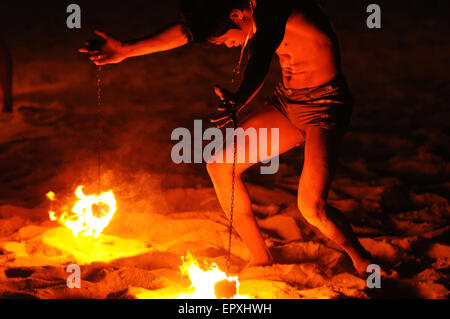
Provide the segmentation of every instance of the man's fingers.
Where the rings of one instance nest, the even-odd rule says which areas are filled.
[[[231,99],[230,101],[231,94],[227,90],[223,89],[218,85],[216,85],[214,89],[215,94],[219,96],[222,101],[218,107],[216,108],[220,111],[226,112],[227,115],[218,118],[212,119],[211,120],[212,123],[218,123],[220,124],[216,124],[218,128],[221,128],[232,122],[234,117],[233,113],[235,109],[235,105],[233,101]]]
[[[78,52],[85,53],[94,54],[98,54],[101,52],[99,47],[96,47],[96,42],[94,41],[86,41],[85,43],[84,41],[83,47],[79,48],[78,51]]]
[[[94,60],[90,59],[94,62],[93,63],[99,66],[107,64],[107,61],[104,59],[98,59]]]
[[[229,100],[231,95],[230,92],[225,89],[221,88],[220,85],[216,85],[214,89],[215,93],[219,96],[221,100]]]
[[[103,38],[106,40],[108,40],[112,38],[112,37],[104,32],[98,30],[94,30],[94,33]]]
[[[224,120],[229,119],[229,118],[228,114],[227,116],[219,117],[220,118],[215,118],[211,119],[211,122],[214,123],[220,122]]]
[[[227,125],[228,124],[233,122],[232,118],[229,113],[227,115],[220,117],[211,119],[210,122],[215,124],[218,128],[221,128]]]
[[[222,101],[224,98],[222,90],[220,86],[218,85],[216,85],[214,89],[216,96],[217,94]]]
[[[225,101],[222,101],[217,108],[217,110],[224,112],[230,112],[232,109],[232,105],[231,105]]]
[[[211,123],[213,123],[219,128],[221,128],[227,125],[227,124],[232,122],[232,120],[226,117],[225,118],[217,119],[210,119]]]
[[[233,121],[230,119],[229,120],[221,124],[217,125],[218,128],[221,128],[227,125]]]
[[[97,61],[104,60],[106,57],[106,55],[94,55],[90,57],[89,58],[93,61]]]
[[[97,54],[101,52],[102,51],[96,50],[94,50],[92,51],[84,47],[83,48],[79,48],[78,51],[78,52],[82,53]]]

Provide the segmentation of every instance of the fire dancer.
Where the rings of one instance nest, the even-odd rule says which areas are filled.
[[[92,61],[98,65],[121,62],[126,58],[170,50],[192,42],[201,43],[224,44],[228,47],[244,46],[250,38],[250,56],[240,88],[233,93],[225,89],[218,90],[226,105],[236,106],[240,110],[252,100],[262,87],[274,54],[278,54],[283,76],[275,91],[275,96],[239,126],[243,128],[279,128],[279,154],[283,153],[304,143],[305,158],[298,189],[298,206],[305,219],[342,247],[349,255],[357,272],[361,275],[365,274],[367,266],[372,263],[372,257],[362,246],[341,212],[326,202],[342,137],[347,129],[352,111],[353,99],[342,73],[338,41],[327,18],[313,0],[184,0],[181,7],[183,19],[181,23],[172,26],[157,34],[138,41],[122,42],[102,32],[95,32],[106,41],[100,48],[94,49],[89,42],[81,51],[89,53]],[[234,210],[235,227],[252,254],[250,265],[271,265],[273,259],[258,228],[252,209],[249,195],[240,175],[253,163],[237,163]],[[230,212],[231,200],[232,164],[211,162],[206,165],[224,212]],[[226,107],[219,124],[229,123],[230,115]],[[231,151],[231,145],[225,145],[219,156]],[[246,152],[258,152],[253,145],[246,145]]]

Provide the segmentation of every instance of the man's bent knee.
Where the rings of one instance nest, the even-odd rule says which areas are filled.
[[[209,175],[212,178],[220,176],[224,176],[229,175],[231,176],[232,172],[232,164],[211,162],[206,163],[206,168]]]
[[[298,201],[298,206],[300,211],[306,220],[311,224],[316,227],[322,224],[326,219],[326,206],[327,204],[325,200],[321,199],[317,199],[299,198]]]
[[[227,177],[231,178],[233,173],[233,163],[225,163],[207,162],[206,167],[208,173],[211,178],[220,177]],[[250,165],[241,164],[237,163],[235,167],[235,175],[238,179],[241,175]]]
[[[213,162],[209,162],[206,164],[206,168],[208,173],[210,177],[213,177],[216,173],[218,170],[218,164]]]

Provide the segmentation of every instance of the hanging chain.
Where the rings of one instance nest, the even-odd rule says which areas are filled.
[[[97,69],[97,83],[96,81],[97,89],[97,125],[98,129],[97,144],[97,169],[98,179],[97,192],[99,196],[101,192],[101,160],[102,138],[102,134],[103,134],[101,110],[102,103],[102,99],[101,74],[102,68],[100,65]]]
[[[236,78],[240,73],[241,66],[245,50],[247,46],[249,39],[249,35],[247,35],[246,39],[241,49],[240,57],[234,69],[233,68],[232,83],[235,83]]]
[[[228,242],[227,270],[227,274],[231,273],[230,272],[231,260],[231,250],[233,227],[234,201],[235,201],[235,187],[236,171],[237,149],[237,137],[235,133],[238,126],[237,119],[237,109],[234,105],[232,112],[232,121],[234,126],[233,137],[233,153],[232,182],[231,192],[230,215],[229,233]],[[240,70],[243,58],[244,53],[249,41],[250,37],[250,33],[249,32],[241,49],[240,57],[238,62],[236,66],[233,70],[232,83],[234,83],[236,79],[236,75],[240,74]],[[251,13],[253,16],[254,8],[252,0],[249,0],[249,4]]]
[[[241,66],[245,50],[247,46],[250,39],[250,36],[251,30],[247,35],[246,39],[243,45],[242,45],[239,59],[234,69],[233,68],[232,82],[234,85],[237,75],[239,75],[240,74]],[[249,0],[249,6],[251,14],[253,16],[254,8],[252,0]]]
[[[236,144],[237,137],[234,131],[233,132],[233,150],[234,154],[233,156],[232,179],[231,197],[230,210],[230,218],[229,231],[228,246],[227,267],[227,271],[228,275],[230,273],[231,259],[231,246],[232,242],[233,222],[234,207],[235,193],[235,187],[236,169],[237,147],[237,142]],[[235,130],[237,128],[237,124],[235,124],[234,126]]]

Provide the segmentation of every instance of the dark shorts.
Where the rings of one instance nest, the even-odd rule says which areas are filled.
[[[285,87],[282,81],[277,85],[274,95],[267,103],[275,107],[293,123],[301,132],[306,137],[306,129],[311,126],[320,127],[329,130],[335,130],[338,135],[344,135],[348,127],[353,109],[354,100],[345,80],[343,76],[339,75],[329,82],[323,85],[317,87],[301,89],[289,89]]]

